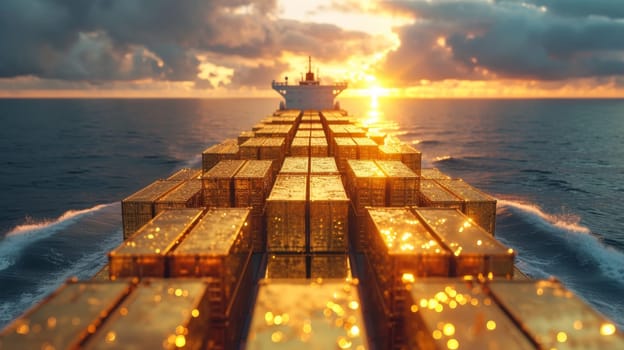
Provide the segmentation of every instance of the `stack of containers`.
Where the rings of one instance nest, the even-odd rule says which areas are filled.
[[[138,229],[152,219],[156,214],[155,202],[160,198],[182,184],[184,180],[175,180],[171,181],[163,180],[157,180],[144,188],[124,199],[121,204],[122,208],[123,238],[125,239],[132,235]]]
[[[324,136],[322,137],[312,137],[309,139],[310,145],[310,157],[327,157],[329,153],[328,144],[327,140]],[[323,132],[320,129],[319,132]]]
[[[404,283],[412,282],[423,277],[449,277],[451,265],[451,254],[446,248],[440,245],[425,225],[419,220],[406,208],[375,207],[367,209],[368,222],[367,239],[369,244],[364,257],[366,266],[370,266],[370,270],[366,276],[367,296],[373,303],[380,303],[384,305],[374,307],[375,318],[388,320],[389,329],[383,329],[384,333],[381,337],[385,342],[383,348],[391,348],[392,342],[400,342],[401,336],[401,313],[405,306],[405,292]]]
[[[239,148],[237,140],[232,139],[228,139],[219,144],[210,147],[202,152],[202,169],[204,173],[209,170],[221,160],[232,160],[239,159]]]
[[[348,248],[348,222],[349,200],[344,189],[342,181],[340,176],[333,175],[311,175],[309,179],[309,217],[310,251],[313,253],[335,253],[339,252],[346,253]]]
[[[333,137],[334,144],[333,149],[334,155],[337,161],[338,168],[341,173],[345,173],[348,171],[348,167],[347,163],[349,160],[353,160],[357,159],[357,144],[352,138],[348,137]]]
[[[418,192],[420,185],[420,178],[415,172],[402,162],[398,161],[376,161],[376,163],[386,176],[387,177],[386,190],[386,206],[397,206],[418,205]]]
[[[306,236],[306,211],[307,189],[307,176],[291,175],[278,175],[266,202],[267,247],[267,251],[272,252],[305,252],[307,243]]]
[[[187,208],[194,208],[201,207],[203,203],[202,180],[198,179],[191,179],[184,182],[179,186],[156,200],[155,205],[155,215],[166,209]]]
[[[377,159],[378,147],[377,143],[371,139],[367,137],[353,137],[353,141],[356,143],[357,147],[358,154],[357,155],[357,159],[365,160],[368,159]]]
[[[422,168],[421,171],[421,178],[423,179],[434,180],[438,180],[451,179],[451,177],[445,174],[438,169],[436,168]]]
[[[347,184],[347,190],[351,199],[350,218],[349,216],[350,228],[350,241],[356,252],[364,251],[366,247],[366,217],[365,206],[384,206],[386,198],[386,176],[373,160],[347,160],[348,168],[346,180]]]
[[[475,276],[479,275],[491,277],[496,276],[509,278],[513,276],[515,252],[511,249],[504,246],[490,234],[482,228],[474,224],[470,218],[455,209],[427,208],[415,208],[414,212],[438,238],[453,254],[453,259],[451,267],[451,275],[458,276],[471,275]]]
[[[278,175],[308,175],[309,171],[309,157],[286,157],[280,170]]]
[[[210,210],[201,218],[175,250],[168,255],[169,274],[173,277],[209,277],[204,280],[209,289],[208,301],[210,308],[211,332],[215,335],[211,338],[219,344],[225,344],[225,349],[232,348],[237,342],[247,315],[253,282],[250,260],[252,251],[249,220],[250,210],[246,208],[220,208]]]
[[[310,175],[340,175],[335,159],[336,158],[330,157],[310,157],[309,161],[310,167]]]
[[[222,160],[209,170],[203,174],[202,178],[204,198],[204,205],[208,206],[223,207],[229,207],[233,206],[234,189],[233,178],[242,167],[246,164],[246,160]]]
[[[111,280],[124,277],[167,277],[166,256],[182,239],[203,213],[203,209],[174,209],[164,211],[151,220],[120,245],[109,253],[110,276]]]
[[[418,195],[419,196],[418,205],[424,207],[452,208],[462,210],[463,208],[464,201],[445,188],[434,180],[422,177],[420,181],[420,189]]]
[[[252,241],[254,252],[260,252],[265,250],[266,238],[264,218],[265,212],[265,202],[273,183],[273,162],[269,160],[249,160],[234,176],[234,207],[251,207],[250,219],[253,237]]]
[[[403,162],[419,176],[421,171],[421,153],[415,149],[411,146],[406,144],[391,144],[389,145],[382,145],[378,146],[378,158],[381,160],[398,160]]]
[[[74,348],[89,349],[112,348],[163,348],[172,349],[182,347],[199,350],[211,341],[208,301],[209,287],[203,280],[153,279],[136,285],[129,282],[67,282],[51,295],[26,314],[15,321],[0,334],[0,348],[23,349],[67,349]]]
[[[495,231],[496,211],[496,200],[492,197],[478,190],[460,179],[453,179],[449,180],[441,179],[436,181],[439,183],[445,188],[464,201],[462,211],[479,225],[494,236]]]
[[[357,285],[343,279],[339,280],[325,279],[321,282],[306,280],[261,280],[247,338],[246,349],[264,349],[273,348],[296,349],[306,348],[313,349],[365,349],[370,347],[362,310],[362,304]]]
[[[290,148],[290,155],[296,157],[308,157],[310,153],[310,137],[295,137],[292,141]]]

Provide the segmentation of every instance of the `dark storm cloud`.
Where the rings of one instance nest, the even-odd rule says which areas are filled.
[[[578,8],[559,11],[539,8],[543,5],[548,7],[549,0],[536,0],[531,4],[514,1],[503,1],[495,2],[461,0],[457,1],[420,1],[384,2],[389,9],[411,14],[416,18],[414,24],[395,29],[402,43],[398,50],[389,54],[383,70],[398,81],[410,83],[418,80],[510,78],[545,80],[624,75],[624,22],[596,14],[616,7],[614,2],[602,1],[594,7],[584,5],[579,1],[572,1]],[[445,37],[446,49],[436,44],[439,37]]]
[[[0,4],[0,79],[31,75],[45,79],[91,81],[151,79],[162,80],[195,80],[199,71],[198,54],[206,53],[221,57],[220,62],[227,62],[227,57],[260,58],[275,58],[285,51],[297,54],[311,55],[338,60],[359,53],[371,53],[375,48],[368,35],[343,30],[336,26],[275,19],[276,0],[84,0],[3,0]],[[244,78],[246,72],[242,71],[234,76],[239,84],[253,79]],[[276,62],[273,71],[283,68],[285,62]]]

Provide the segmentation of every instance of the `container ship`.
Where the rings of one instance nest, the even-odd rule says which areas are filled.
[[[284,98],[278,110],[235,138],[211,146],[202,153],[202,169],[183,169],[151,184],[122,200],[123,243],[108,253],[109,263],[90,280],[69,280],[0,332],[0,349],[178,349],[624,349],[624,338],[613,322],[596,312],[556,280],[533,280],[514,267],[515,252],[495,239],[496,199],[466,183],[434,168],[421,168],[421,152],[395,138],[369,128],[340,108],[335,99],[347,86],[346,82],[324,85],[315,77],[309,60],[308,71],[298,84],[272,81],[272,88]]]

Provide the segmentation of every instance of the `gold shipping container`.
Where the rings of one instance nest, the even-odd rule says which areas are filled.
[[[312,132],[308,129],[304,129],[306,130],[299,130],[295,133],[295,137],[298,138],[309,138],[311,133]]]
[[[310,175],[338,175],[340,174],[334,157],[310,157]]]
[[[358,159],[377,159],[377,151],[378,145],[372,139],[365,137],[353,137],[354,142],[357,144]]]
[[[272,254],[267,257],[267,266],[265,278],[270,279],[303,279],[308,278],[315,279],[320,278],[324,279],[333,278],[340,278],[345,279],[351,277],[351,273],[348,255],[344,254],[314,254],[310,255],[300,254]]]
[[[420,178],[415,172],[400,161],[376,161],[377,164],[387,177],[386,187],[387,191],[386,198],[386,206],[397,206],[418,205],[418,192],[420,185]]]
[[[429,227],[432,231],[453,254],[454,265],[451,270],[452,275],[461,276],[465,275],[502,276],[509,277],[513,276],[515,252],[504,246],[483,229],[475,224],[470,218],[455,209],[423,208],[414,208],[415,212]]]
[[[260,148],[264,143],[265,138],[255,137],[249,139],[239,146],[240,152],[240,159],[251,159],[255,160],[259,159],[260,153]]]
[[[250,220],[252,224],[252,239],[255,252],[259,252],[264,250],[266,239],[264,220],[265,210],[265,200],[270,191],[273,181],[273,162],[269,160],[250,160],[244,165],[234,177],[234,206],[239,207],[251,207],[251,215]]]
[[[365,215],[364,206],[384,206],[386,197],[386,176],[373,160],[348,160],[347,162],[349,169],[347,173],[347,188],[349,192],[349,196],[353,203],[358,215]]]
[[[378,145],[384,145],[385,141],[386,134],[376,130],[368,130],[366,134],[367,137],[371,139]]]
[[[415,149],[411,146],[406,144],[393,145],[382,145],[378,146],[379,158],[381,160],[400,160],[416,173],[419,177],[421,172],[421,153]]]
[[[169,209],[194,208],[200,207],[203,203],[202,184],[202,179],[192,179],[186,181],[180,186],[174,189],[170,192],[161,197],[155,203],[155,213],[157,214],[164,210]]]
[[[209,285],[201,280],[167,279],[153,279],[140,284],[130,296],[124,300],[116,312],[112,314],[106,322],[86,343],[85,349],[176,349],[182,347],[186,349],[202,349],[209,324]]]
[[[310,157],[327,157],[329,153],[327,140],[323,137],[324,138],[318,138],[314,137],[309,139],[310,143]]]
[[[307,176],[285,175],[281,175],[276,178],[275,183],[267,200],[266,211],[267,237],[267,250],[271,252],[302,252],[306,250],[306,210],[307,188]]]
[[[491,292],[493,297],[522,328],[540,348],[547,349],[555,348],[576,349],[624,349],[624,337],[615,324],[595,311],[557,281],[541,281],[498,281],[489,283],[487,287]]]
[[[201,218],[184,239],[168,256],[169,276],[174,277],[212,277],[211,288],[211,314],[225,314],[226,308],[234,293],[237,283],[241,278],[252,253],[251,236],[249,224],[250,210],[246,208],[216,208],[210,210]]]
[[[275,138],[271,137],[269,138],[265,138],[263,143],[261,147],[259,147],[259,160],[275,160],[278,166],[275,170],[277,171],[281,165],[286,153],[286,144],[284,138]]]
[[[290,154],[291,156],[302,157],[309,157],[310,145],[310,138],[303,138],[295,137],[292,141],[290,148]]]
[[[441,246],[425,225],[406,208],[368,207],[367,210],[369,223],[367,235],[369,245],[366,253],[373,267],[377,281],[383,292],[387,308],[399,313],[404,306],[405,296],[403,292],[405,283],[414,282],[416,278],[433,276],[446,277],[450,275],[451,261],[451,254],[445,247]]]
[[[445,174],[438,169],[436,168],[422,168],[421,171],[421,177],[422,179],[443,180],[449,180],[452,178],[451,177]]]
[[[36,306],[4,328],[0,334],[0,349],[77,349],[88,336],[100,327],[102,323],[113,310],[131,291],[131,284],[127,282],[67,282],[40,302]]]
[[[301,119],[301,122],[312,123],[321,123],[321,119],[320,116],[308,116],[304,115]]]
[[[355,254],[353,255],[357,262],[355,265],[360,267],[361,271],[359,274],[360,284],[367,287],[360,289],[364,303],[364,312],[370,320],[374,320],[375,324],[374,331],[369,334],[369,340],[374,347],[371,349],[394,349],[393,342],[395,335],[396,317],[386,305],[383,293],[377,282],[374,269],[368,258],[365,254]]]
[[[256,131],[265,127],[268,124],[261,123],[257,123],[259,124],[256,124],[252,127],[252,131]]]
[[[166,180],[171,181],[187,180],[196,179],[201,179],[202,171],[202,169],[201,169],[184,168],[177,171],[173,174],[169,176]]]
[[[325,132],[322,130],[311,130],[310,133],[310,137],[315,138],[326,138]]]
[[[357,159],[357,144],[349,137],[334,137],[334,153],[337,163],[338,167],[341,172],[346,172],[348,168],[347,167],[347,161],[353,159]]]
[[[138,229],[150,220],[155,216],[155,202],[161,197],[175,188],[181,185],[184,181],[170,181],[158,180],[128,197],[122,200],[122,215],[124,239],[132,235]]]
[[[202,178],[203,190],[203,202],[205,206],[230,207],[234,204],[232,202],[234,191],[233,178],[241,168],[245,165],[246,161],[244,160],[223,160],[206,172],[204,174]]]
[[[226,140],[221,143],[210,147],[202,152],[202,168],[203,172],[210,170],[214,166],[221,160],[232,160],[239,159],[239,146],[236,140]]]
[[[468,216],[472,218],[477,224],[493,235],[495,234],[496,211],[496,200],[492,197],[480,191],[463,181],[458,179],[450,180],[442,180],[435,180],[465,202],[462,211]]]
[[[242,131],[239,135],[237,139],[237,144],[240,145],[241,145],[249,139],[252,138],[256,137],[256,133],[253,131]]]
[[[310,122],[303,122],[299,124],[299,130],[323,130],[323,125],[319,122],[314,123]]]
[[[421,178],[420,182],[419,201],[419,206],[427,207],[450,208],[462,210],[463,208],[464,201],[446,189],[434,180]]]
[[[110,275],[111,279],[123,277],[166,277],[166,268],[165,257],[170,250],[174,248],[203,213],[203,209],[175,209],[164,211],[159,214],[116,248],[109,253]]]
[[[287,280],[261,280],[247,339],[246,349],[336,349],[365,349],[370,348],[362,311],[362,303],[356,283],[335,279],[328,279],[321,282],[306,280]]]
[[[268,279],[305,279],[307,275],[307,256],[303,254],[269,254],[267,257],[267,261],[266,270],[264,276]]]
[[[406,348],[417,349],[536,349],[533,345],[481,287],[473,285],[470,281],[463,281],[455,279],[435,279],[431,280],[422,280],[409,286],[409,307],[405,308],[404,316],[406,343]]]
[[[310,251],[315,252],[346,252],[348,248],[348,214],[349,200],[347,196],[340,175],[329,176],[319,175],[315,175],[309,177],[309,221],[310,243]]]
[[[309,171],[309,158],[305,157],[286,157],[280,170],[279,175],[307,175]]]
[[[344,126],[344,130],[348,135],[349,136],[353,138],[365,138],[366,136],[366,130],[365,130],[360,127],[350,124]]]

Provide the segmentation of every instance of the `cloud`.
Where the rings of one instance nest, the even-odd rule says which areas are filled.
[[[268,80],[258,81],[259,67],[277,75],[287,68],[287,62],[278,61],[284,52],[300,55],[314,55],[320,59],[340,61],[357,54],[372,54],[382,43],[361,32],[344,30],[332,24],[306,23],[276,18],[277,7],[276,0],[74,0],[3,0],[0,4],[0,78],[31,76],[46,79],[100,83],[107,81],[131,81],[145,79],[164,81],[195,81],[204,88],[215,84],[200,81],[202,61],[198,57],[202,55],[212,57],[218,65],[237,69],[233,77],[233,83],[240,85],[266,86]],[[244,66],[224,63],[238,59],[273,61],[260,67],[257,62]]]
[[[402,44],[395,52],[389,53],[381,71],[395,81],[410,85],[423,79],[432,80],[455,79],[482,80],[507,78],[512,79],[555,80],[623,75],[624,69],[624,22],[605,16],[598,16],[616,7],[616,1],[600,1],[594,6],[586,5],[580,1],[572,1],[572,6],[567,8],[568,2],[535,0],[531,3],[516,1],[500,1],[496,2],[472,0],[438,1],[397,1],[383,2],[386,9],[408,14],[415,18],[414,24],[396,28]],[[613,9],[612,16],[622,11]],[[554,10],[543,6],[556,5]],[[565,3],[566,7],[558,4]]]

